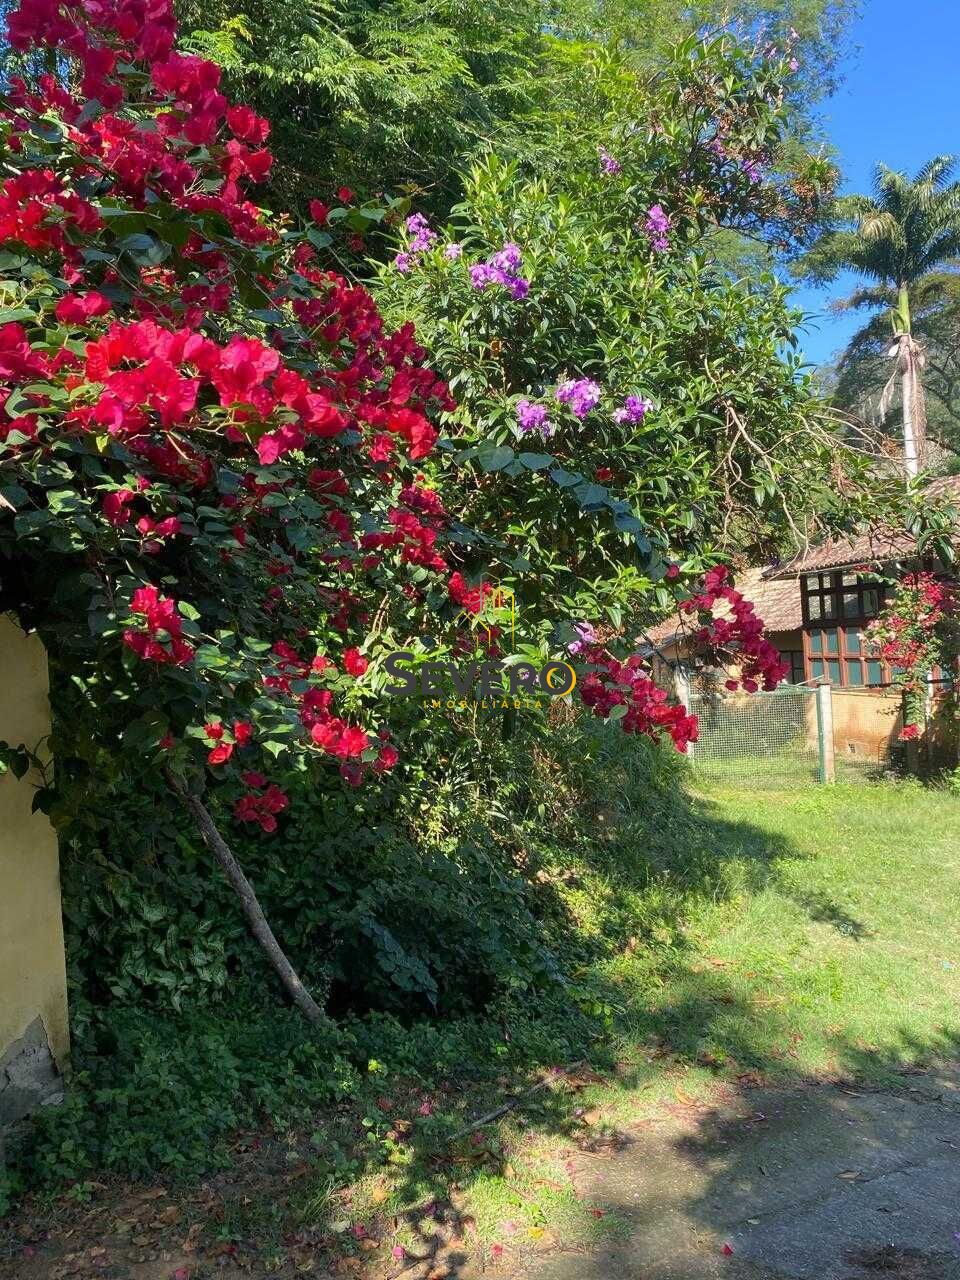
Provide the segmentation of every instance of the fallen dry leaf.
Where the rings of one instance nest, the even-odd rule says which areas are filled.
[[[189,1253],[195,1251],[197,1245],[197,1241],[202,1229],[201,1223],[194,1223],[189,1228],[187,1234],[180,1245],[183,1251]]]

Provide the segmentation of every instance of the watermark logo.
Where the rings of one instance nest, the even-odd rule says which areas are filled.
[[[507,698],[513,700],[509,705],[522,705],[523,699],[544,697],[560,698],[571,694],[577,683],[577,673],[571,663],[561,660],[550,660],[540,665],[517,659],[514,655],[457,661],[451,659],[419,662],[411,650],[399,650],[387,655],[383,665],[387,673],[396,683],[386,685],[385,692],[390,697],[413,696],[436,700],[450,699],[452,693],[458,701],[495,702]],[[496,585],[484,589],[481,584],[482,604],[478,613],[464,609],[459,616],[472,630],[485,634],[485,648],[491,650],[509,635],[511,651],[516,649],[517,600],[513,588]]]

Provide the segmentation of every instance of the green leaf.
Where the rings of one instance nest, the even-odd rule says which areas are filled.
[[[585,478],[579,473],[571,473],[561,468],[556,468],[550,472],[550,476],[559,487],[566,488],[582,483]]]
[[[643,521],[634,515],[629,513],[619,512],[614,516],[614,522],[617,529],[622,532],[634,533],[643,531],[646,527]]]
[[[579,505],[584,509],[597,509],[605,505],[609,492],[602,486],[589,483],[576,487],[574,494]]]
[[[116,247],[129,256],[140,266],[156,266],[165,261],[172,251],[171,246],[144,232],[135,232],[116,240]]]
[[[482,468],[489,473],[501,470],[514,460],[515,456],[514,450],[508,446],[500,446],[487,450],[481,450],[478,456],[478,460]]]
[[[523,452],[518,455],[518,459],[523,465],[527,469],[532,471],[541,470],[553,464],[555,460],[551,455],[527,452]]]

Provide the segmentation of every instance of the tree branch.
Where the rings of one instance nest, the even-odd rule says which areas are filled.
[[[301,981],[279,944],[268,922],[253,888],[218,829],[206,807],[198,797],[190,794],[186,788],[169,770],[164,770],[167,782],[193,818],[205,842],[238,896],[252,933],[294,1004],[298,1007],[311,1024],[318,1025],[324,1018],[323,1012]]]

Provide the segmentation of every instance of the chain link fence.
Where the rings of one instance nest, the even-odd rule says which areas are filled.
[[[699,718],[699,738],[692,750],[691,762],[695,773],[706,780],[771,789],[827,781],[832,767],[832,749],[827,760],[826,727],[815,687],[789,686],[770,693],[743,694],[695,693],[688,698],[689,710]]]

